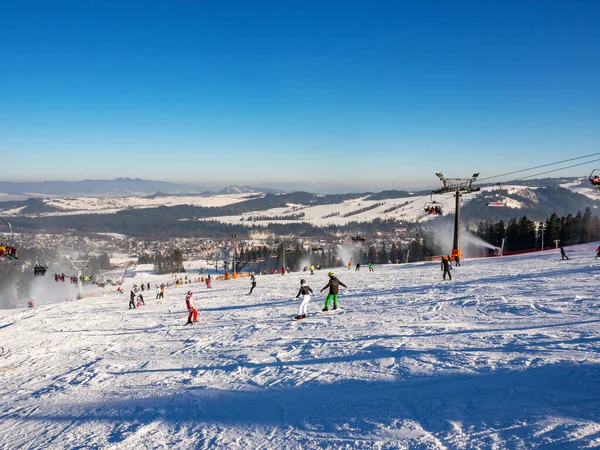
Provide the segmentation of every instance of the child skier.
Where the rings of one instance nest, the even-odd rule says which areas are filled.
[[[308,285],[305,279],[302,279],[300,289],[296,297],[299,298],[302,294],[303,298],[300,305],[298,310],[298,314],[294,319],[298,320],[306,318],[307,312],[307,306],[310,300],[310,294],[313,293],[312,289]]]
[[[348,287],[335,277],[334,272],[329,272],[328,275],[330,278],[328,283],[325,287],[321,289],[321,293],[322,292],[329,287],[329,292],[326,298],[325,304],[323,310],[324,312],[329,311],[329,305],[332,299],[334,304],[333,308],[335,311],[338,307],[338,302],[337,298],[339,291],[339,287],[340,285],[347,288]]]
[[[188,293],[186,297],[186,304],[188,311],[188,319],[187,324],[192,324],[197,322],[197,320],[198,314],[194,304],[194,301],[192,297],[192,291],[188,291]]]

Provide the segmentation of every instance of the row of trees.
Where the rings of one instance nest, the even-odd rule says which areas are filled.
[[[183,261],[183,254],[181,250],[177,248],[170,252],[171,253],[163,254],[159,253],[154,256],[144,255],[143,262],[154,263],[155,269],[158,272],[162,274],[168,273],[185,272]],[[141,257],[139,261],[142,261]]]
[[[519,219],[510,219],[506,225],[502,220],[495,223],[489,222],[479,222],[475,234],[490,244],[500,247],[503,237],[505,241],[505,250],[514,251],[535,248],[546,248],[554,245],[554,241],[559,241],[561,245],[571,245],[600,240],[600,218],[593,216],[589,206],[582,215],[581,211],[575,215],[570,214],[565,217],[559,217],[554,213],[544,222],[535,223],[524,216]]]

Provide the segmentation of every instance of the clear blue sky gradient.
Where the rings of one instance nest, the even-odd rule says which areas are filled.
[[[478,170],[482,177],[600,151],[600,1],[426,1],[160,1],[0,1],[0,152],[10,168],[0,178],[7,181],[106,179],[120,176],[192,183],[207,186],[301,182],[320,182],[394,188],[438,185],[434,172],[442,171],[448,176],[467,176]],[[587,174],[594,164],[560,174]]]

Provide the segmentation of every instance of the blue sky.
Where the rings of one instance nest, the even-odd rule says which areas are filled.
[[[435,172],[442,171],[448,176],[492,175],[600,151],[600,19],[600,1],[411,2],[391,1],[84,1],[0,1],[0,150],[11,168],[0,177],[6,181],[107,179],[121,176],[219,186],[234,184],[328,183],[383,188],[436,186]],[[559,173],[565,175],[589,174],[594,164]]]

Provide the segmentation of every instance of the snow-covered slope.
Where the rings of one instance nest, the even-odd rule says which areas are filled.
[[[304,273],[261,276],[253,295],[247,295],[250,280],[215,281],[211,290],[197,283],[167,290],[164,302],[147,295],[145,307],[127,310],[128,296],[107,295],[13,312],[0,319],[0,448],[95,448],[128,449],[153,448],[343,448],[352,449],[393,448],[441,449],[446,448],[558,448],[563,449],[598,448],[600,441],[600,311],[597,299],[600,262],[594,260],[596,243],[566,249],[571,260],[561,261],[557,250],[515,257],[469,260],[453,270],[453,281],[442,281],[439,263],[375,266],[375,272],[334,269],[347,288],[340,294],[341,311],[321,313],[327,269],[310,276]],[[299,322],[292,320],[299,302],[293,300],[303,276],[316,292],[309,306],[309,319]],[[200,324],[187,327],[184,297],[192,289],[200,314]],[[144,267],[126,281],[126,291],[133,283],[167,281]]]
[[[290,203],[283,207],[252,211],[237,215],[208,217],[199,220],[214,220],[222,222],[246,226],[305,222],[315,226],[344,225],[350,222],[370,222],[376,219],[405,221],[410,222],[434,220],[440,216],[426,214],[425,207],[434,203],[442,207],[444,214],[453,213],[455,206],[454,194],[450,192],[442,195],[409,195],[404,198],[398,198],[378,200],[367,200],[368,196],[351,199],[335,204],[318,205]],[[185,205],[213,207],[225,206],[244,201],[257,194],[245,192],[203,196],[172,196],[104,198],[98,197],[58,198],[40,200],[53,211],[33,214],[46,216],[80,214],[111,214],[127,209]],[[507,208],[520,209],[526,206],[512,196],[527,200],[536,205],[539,201],[536,192],[537,188],[519,185],[503,185],[501,192],[496,185],[482,187],[480,192],[462,195],[461,200],[463,204],[475,198],[481,198],[486,203],[505,200]],[[584,187],[576,183],[570,183],[562,186],[596,199],[600,198],[600,191]],[[25,210],[25,206],[2,212],[4,216],[20,215]]]

